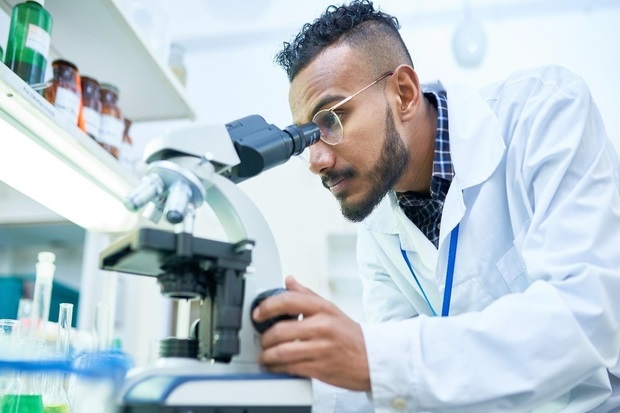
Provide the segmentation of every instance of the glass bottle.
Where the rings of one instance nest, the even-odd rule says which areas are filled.
[[[44,90],[43,95],[57,110],[61,115],[65,117],[74,125],[78,125],[78,121],[81,103],[81,98],[78,69],[74,64],[68,61],[59,59],[52,62],[53,74],[53,84]]]
[[[100,86],[99,82],[94,78],[86,76],[81,76],[82,112],[85,124],[85,132],[94,139],[98,140],[101,123],[101,111]]]
[[[101,122],[98,142],[115,157],[118,158],[123,138],[124,126],[122,113],[118,105],[119,91],[117,87],[108,83],[103,83],[100,85],[101,115]]]
[[[52,18],[48,11],[43,7],[44,0],[29,1],[14,6],[12,11],[5,60],[7,66],[28,84],[44,83],[45,73],[51,38]]]
[[[123,139],[119,153],[119,161],[129,169],[133,169],[134,158],[134,154],[133,141],[129,133],[132,123],[130,119],[124,118],[124,134]]]

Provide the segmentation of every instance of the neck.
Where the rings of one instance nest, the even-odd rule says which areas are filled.
[[[437,126],[437,109],[425,98],[423,98],[420,112],[420,116],[411,122],[408,144],[410,159],[409,164],[403,176],[394,188],[395,192],[416,192],[422,194],[430,194],[430,185],[434,158],[435,146],[435,138]]]

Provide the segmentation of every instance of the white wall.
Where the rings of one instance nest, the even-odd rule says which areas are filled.
[[[608,7],[586,11],[574,7],[561,12],[548,11],[542,15],[518,13],[516,19],[503,16],[491,20],[493,8],[481,14],[488,41],[487,53],[481,65],[475,69],[462,69],[456,63],[451,50],[452,33],[461,16],[457,13],[448,13],[431,18],[418,17],[403,2],[377,1],[376,4],[385,4],[385,11],[398,10],[404,38],[408,45],[420,77],[424,81],[438,78],[478,86],[500,79],[514,70],[546,64],[561,64],[581,75],[589,85],[606,122],[609,134],[620,148],[620,119],[618,115],[617,93],[620,89],[620,53],[612,40],[620,38],[620,7]],[[252,36],[252,27],[247,28],[247,38],[228,34],[231,30],[223,29],[218,38],[217,32],[202,38],[184,38],[189,48],[186,58],[188,77],[188,93],[200,120],[217,123],[225,123],[250,114],[259,113],[268,121],[282,127],[291,123],[288,101],[288,82],[283,70],[271,62],[283,41],[290,40],[301,24],[284,26],[280,23],[271,31],[257,31]],[[297,275],[304,283],[328,296],[328,237],[343,233],[350,246],[340,249],[351,266],[355,267],[353,238],[345,236],[354,233],[354,227],[340,216],[339,209],[331,194],[322,187],[318,178],[311,175],[300,161],[293,160],[241,185],[262,211],[271,226],[280,251],[284,273]],[[317,15],[309,13],[301,18],[287,9],[277,18],[278,11],[272,7],[260,18],[272,21],[310,21]],[[162,125],[138,125],[133,133],[142,142],[160,130]],[[341,296],[333,289],[331,295],[357,315],[350,297]],[[307,11],[313,3],[316,10],[321,10],[326,1],[303,2]],[[227,22],[219,20],[216,24],[225,27]],[[358,283],[354,277],[349,277],[351,284]],[[184,28],[179,31],[184,34],[191,29]],[[343,259],[331,260],[342,265]]]

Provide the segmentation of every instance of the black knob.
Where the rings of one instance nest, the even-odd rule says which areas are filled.
[[[276,323],[282,320],[297,319],[299,316],[287,315],[282,315],[272,318],[266,320],[261,322],[256,322],[251,315],[256,307],[266,298],[280,294],[288,290],[282,288],[278,288],[265,291],[256,296],[251,305],[250,313],[250,317],[255,328],[259,333],[263,333],[272,326]]]

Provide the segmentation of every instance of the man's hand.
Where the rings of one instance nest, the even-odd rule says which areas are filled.
[[[307,377],[311,377],[332,385],[357,391],[370,391],[370,382],[366,350],[362,331],[360,325],[348,317],[333,304],[298,283],[293,277],[289,275],[285,282],[288,291],[266,299],[254,310],[253,317],[258,322],[284,314],[296,315],[301,314],[300,320],[281,320],[262,334],[261,341],[263,349],[259,361],[271,371]]]

